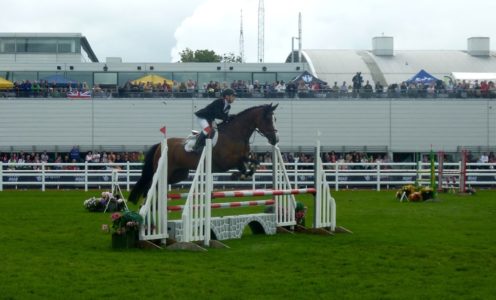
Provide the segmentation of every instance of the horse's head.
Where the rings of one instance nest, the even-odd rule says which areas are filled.
[[[279,141],[279,137],[277,133],[277,128],[276,130],[275,125],[274,110],[277,108],[278,104],[274,105],[270,104],[271,105],[265,105],[261,106],[262,112],[256,120],[255,123],[256,128],[260,134],[266,137],[271,145],[276,145]]]

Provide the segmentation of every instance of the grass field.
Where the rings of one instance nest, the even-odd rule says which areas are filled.
[[[133,249],[122,251],[111,250],[110,235],[100,231],[102,223],[110,224],[110,214],[86,212],[82,205],[83,201],[99,192],[63,191],[2,191],[0,195],[0,299],[255,299],[494,299],[496,294],[496,191],[479,191],[473,196],[441,194],[438,201],[425,203],[400,203],[394,199],[394,192],[356,191],[342,191],[333,193],[338,206],[338,225],[348,228],[355,233],[326,236],[302,234],[284,234],[269,236],[247,234],[242,239],[225,241],[230,249],[211,249],[207,252],[197,252]],[[310,205],[311,199],[299,197]]]

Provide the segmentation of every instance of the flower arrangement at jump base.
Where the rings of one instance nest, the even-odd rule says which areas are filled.
[[[112,248],[132,248],[137,247],[139,237],[139,233],[140,227],[143,222],[143,218],[139,213],[127,210],[123,212],[116,212],[111,215],[112,225]]]
[[[396,192],[396,197],[398,200],[403,201],[403,199],[407,199],[408,201],[415,202],[425,201],[430,199],[434,199],[435,195],[435,194],[434,190],[430,187],[417,187],[413,185],[406,185]]]
[[[121,211],[126,208],[125,200],[119,195],[114,195],[110,192],[102,192],[101,198],[92,197],[92,198],[85,200],[83,204],[86,209],[91,212],[105,212],[103,211],[112,212]]]

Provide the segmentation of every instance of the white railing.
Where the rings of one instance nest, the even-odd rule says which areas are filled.
[[[88,163],[65,164],[57,163],[0,163],[0,190],[11,189],[39,188],[43,191],[47,188],[77,188],[87,190],[93,188],[111,188],[112,182],[112,169],[120,168],[118,177],[120,185],[129,191],[131,187],[139,178],[141,174],[141,163],[122,163],[118,164]],[[323,163],[327,182],[337,190],[344,188],[361,188],[377,190],[395,188],[402,185],[415,183],[418,177],[427,182],[430,178],[430,162],[420,163],[420,172],[417,168],[417,163]],[[253,176],[251,180],[245,181],[234,181],[230,178],[231,173],[213,173],[215,183],[214,188],[226,186],[238,187],[242,186],[257,189],[272,186],[273,177],[270,163],[262,163],[260,168]],[[467,163],[467,186],[476,187],[496,187],[496,163]],[[288,177],[294,187],[312,186],[314,182],[313,178],[314,174],[313,163],[285,163]],[[461,171],[461,162],[445,163],[443,169],[444,177],[451,177],[458,185]],[[189,178],[178,186],[190,186],[194,173],[191,171]],[[75,170],[68,170],[74,167],[78,168]]]
[[[164,241],[168,238],[167,223],[167,161],[168,163],[167,156],[168,149],[166,139],[161,144],[161,155],[157,164],[157,169],[153,176],[151,186],[147,193],[146,201],[140,209],[140,215],[143,217],[144,221],[140,231],[140,240],[151,240],[160,239]]]
[[[193,182],[189,191],[185,205],[181,216],[183,227],[183,235],[181,242],[204,241],[204,246],[209,246],[210,241],[211,211],[210,204],[211,206],[212,178],[211,168],[212,164],[212,139],[207,139],[194,176]]]

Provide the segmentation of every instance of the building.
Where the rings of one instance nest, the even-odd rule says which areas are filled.
[[[392,38],[386,37],[374,38],[372,50],[303,50],[303,62],[274,64],[266,63],[243,64],[239,63],[129,63],[115,57],[99,61],[82,34],[0,34],[0,76],[12,80],[39,80],[50,75],[59,74],[80,82],[87,82],[90,87],[97,84],[106,88],[116,90],[128,81],[150,73],[157,74],[176,81],[195,80],[200,86],[209,81],[231,82],[237,80],[266,82],[287,81],[306,70],[329,83],[347,81],[358,71],[362,72],[365,80],[380,81],[390,84],[408,79],[422,68],[441,78],[457,71],[496,72],[496,54],[490,51],[488,38],[471,38],[465,51],[394,51]],[[269,97],[257,99],[239,98],[233,109],[233,113],[254,105],[273,102],[280,104],[276,112],[278,127],[281,137],[280,147],[286,151],[309,151],[319,138],[325,150],[373,152],[395,154],[419,152],[427,152],[431,149],[454,153],[464,148],[488,151],[496,150],[496,101],[492,99],[456,99],[336,98],[316,98],[310,99]],[[197,127],[192,113],[209,102],[208,97],[120,99],[117,93],[110,98],[85,100],[16,98],[0,99],[0,151],[67,151],[76,143],[84,150],[143,150],[162,139],[158,128],[166,125],[170,136],[184,136]],[[253,145],[256,150],[265,151],[269,148],[263,137],[254,136]]]

